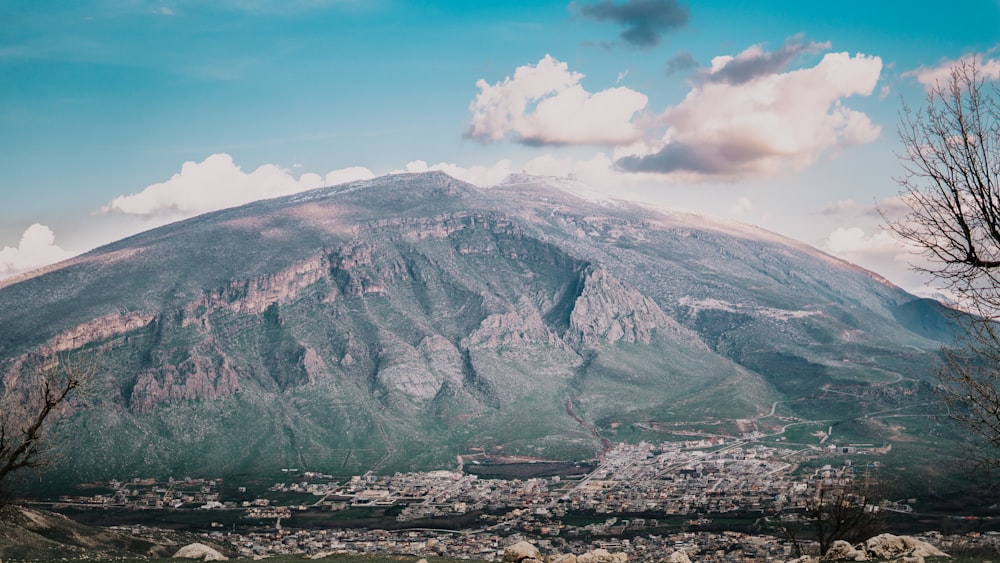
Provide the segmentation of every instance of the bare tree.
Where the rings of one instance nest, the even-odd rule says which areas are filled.
[[[67,406],[68,401],[88,385],[97,370],[94,356],[75,355],[63,353],[38,356],[23,366],[13,378],[10,373],[3,383],[3,392],[0,398],[0,490],[8,490],[11,479],[21,473],[42,467],[49,461],[46,430],[60,410]]]
[[[899,156],[906,173],[899,179],[901,200],[909,210],[902,219],[887,221],[896,234],[922,252],[928,262],[914,267],[928,273],[967,306],[986,318],[996,318],[1000,308],[1000,199],[1000,109],[996,86],[986,86],[974,60],[966,60],[953,67],[947,84],[939,84],[929,91],[925,108],[916,111],[904,106],[898,133],[906,151]]]
[[[1000,334],[997,323],[1000,318],[1000,104],[997,83],[987,84],[974,58],[963,60],[951,69],[948,80],[929,90],[925,106],[917,111],[905,106],[900,119],[899,136],[905,150],[899,157],[906,172],[898,180],[906,213],[898,219],[889,219],[886,210],[882,213],[892,231],[922,254],[924,260],[913,268],[929,274],[939,288],[948,291],[971,316],[958,317],[963,338],[959,351],[946,352],[946,362],[940,373],[944,395],[953,417],[966,424],[980,443],[969,450],[977,469],[1000,469]]]
[[[854,545],[880,533],[884,527],[885,517],[879,505],[884,500],[878,481],[866,475],[864,478],[849,485],[819,485],[815,495],[807,501],[804,516],[811,526],[819,545],[821,554],[825,554],[835,540],[844,540]]]
[[[819,543],[819,555],[826,554],[835,540],[844,540],[852,544],[857,544],[880,533],[885,528],[885,512],[879,507],[885,498],[884,486],[880,479],[866,470],[863,476],[857,478],[849,477],[845,480],[820,480],[812,494],[806,498],[801,512],[787,515],[780,522],[779,531],[792,541],[797,556],[801,555],[801,540],[812,539]]]

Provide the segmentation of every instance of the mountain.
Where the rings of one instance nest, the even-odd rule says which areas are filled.
[[[808,433],[827,428],[848,442],[927,442],[927,423],[877,417],[879,412],[927,414],[935,353],[949,337],[942,312],[872,273],[762,229],[622,202],[580,197],[586,190],[571,180],[515,176],[484,190],[436,172],[386,176],[214,212],[136,235],[0,287],[0,367],[10,383],[28,379],[25,366],[38,350],[91,352],[99,361],[100,377],[60,420],[55,432],[64,450],[56,474],[67,482],[154,475],[265,473],[291,467],[344,474],[448,466],[461,454],[484,452],[561,459],[591,458],[609,441],[678,439],[686,436],[757,431],[777,440],[819,443]]]

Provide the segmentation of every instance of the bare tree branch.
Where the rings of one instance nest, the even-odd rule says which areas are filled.
[[[48,427],[71,398],[79,394],[92,380],[96,372],[96,359],[89,355],[64,353],[37,357],[18,373],[18,378],[6,377],[3,381],[3,393],[0,397],[0,488],[9,483],[10,477],[24,470],[36,469],[45,465],[48,460],[45,433]]]
[[[997,83],[987,85],[974,57],[960,62],[952,68],[947,83],[937,85],[928,93],[925,106],[915,111],[906,105],[900,114],[899,137],[905,150],[898,155],[905,173],[898,179],[901,199],[909,209],[903,218],[890,219],[883,209],[882,214],[891,231],[923,253],[925,263],[913,269],[930,274],[940,288],[949,292],[974,316],[962,318],[960,350],[945,351],[945,363],[940,372],[941,390],[953,418],[962,422],[981,443],[969,453],[975,467],[988,470],[1000,469],[1000,334],[997,323],[1000,319],[1000,100]]]
[[[866,469],[863,475],[857,476],[847,472],[839,472],[835,477],[823,477],[817,480],[813,491],[800,510],[784,515],[777,529],[792,542],[796,557],[802,555],[801,540],[812,539],[818,543],[819,555],[826,554],[835,540],[843,540],[856,544],[876,535],[885,529],[885,512],[881,508],[886,492],[882,481]]]

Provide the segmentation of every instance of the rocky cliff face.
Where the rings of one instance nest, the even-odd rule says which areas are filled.
[[[934,343],[899,324],[893,314],[912,297],[815,251],[734,225],[722,229],[700,219],[623,204],[582,200],[565,192],[561,183],[521,178],[485,192],[441,174],[395,176],[273,200],[199,217],[117,243],[46,273],[0,288],[0,363],[9,386],[23,369],[25,356],[43,350],[97,352],[103,373],[93,401],[62,420],[58,431],[69,438],[73,466],[60,468],[69,479],[121,477],[120,471],[171,474],[181,471],[267,471],[288,465],[339,472],[438,466],[473,448],[560,458],[590,458],[609,439],[664,438],[652,420],[758,419],[775,401],[824,392],[822,385],[849,385],[856,396],[869,384],[872,362],[885,358],[911,382],[921,378]]]
[[[123,311],[118,313],[112,313],[83,323],[61,332],[47,342],[45,348],[51,353],[59,353],[81,348],[94,342],[105,340],[145,327],[157,317],[154,313],[130,312]]]
[[[188,358],[176,364],[159,365],[139,374],[130,393],[129,406],[137,412],[151,412],[162,404],[177,401],[212,400],[239,392],[240,386],[238,372],[228,357],[221,353],[210,339],[196,347]]]
[[[692,345],[701,345],[698,336],[667,316],[654,301],[633,288],[626,286],[601,267],[587,272],[583,281],[583,290],[574,305],[570,318],[570,328],[567,336],[571,341],[587,346],[619,342],[651,344],[655,331],[661,330]]]

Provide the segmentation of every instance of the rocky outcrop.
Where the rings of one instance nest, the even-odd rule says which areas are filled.
[[[836,540],[822,557],[805,556],[795,560],[799,563],[813,563],[823,561],[868,561],[883,560],[916,563],[922,563],[925,557],[950,557],[945,553],[927,543],[909,536],[898,536],[890,534],[882,534],[871,538],[860,544],[854,546],[843,540]]]
[[[669,554],[669,556],[665,559],[663,563],[692,563],[685,551],[681,550],[677,550]]]
[[[193,352],[189,358],[176,365],[167,364],[139,375],[129,397],[129,407],[136,412],[148,412],[154,409],[159,403],[179,400],[214,399],[240,392],[240,383],[237,371],[231,364],[229,358],[221,353],[213,346],[203,346]]]
[[[908,536],[897,536],[890,534],[882,534],[867,540],[863,545],[864,551],[870,559],[887,559],[903,557],[947,557],[947,555],[928,543]]]
[[[827,552],[822,558],[823,560],[838,561],[852,561],[865,560],[866,558],[864,551],[856,549],[848,542],[844,540],[835,540],[831,545]]]
[[[588,552],[577,556],[577,563],[626,563],[629,557],[624,553],[612,553],[602,548],[598,548]]]
[[[544,322],[538,309],[528,300],[522,297],[511,310],[505,313],[491,315],[484,319],[479,326],[467,339],[470,346],[490,349],[507,348],[516,348],[541,344],[551,346],[565,346],[564,342]]]
[[[329,371],[329,367],[325,360],[316,350],[310,347],[305,347],[303,359],[303,366],[311,382],[320,378]]]
[[[152,322],[156,316],[150,313],[130,312],[119,312],[97,318],[64,331],[48,342],[47,347],[52,353],[57,353],[81,348],[90,343],[107,339],[134,330],[142,328]]]
[[[522,229],[503,214],[494,212],[458,212],[450,214],[431,217],[403,218],[398,218],[376,221],[369,224],[367,229],[389,229],[402,232],[404,237],[411,239],[446,238],[457,232],[477,228],[486,228],[495,233],[519,236],[523,234]]]
[[[369,240],[373,230],[388,229],[402,232],[404,237],[419,239],[430,238],[445,238],[457,231],[484,226],[495,233],[514,235],[524,234],[510,220],[498,214],[470,213],[459,213],[429,218],[384,220],[371,223],[366,229],[359,229],[354,239],[330,254],[314,256],[274,274],[232,281],[223,288],[209,292],[203,297],[184,305],[183,326],[196,325],[208,328],[206,313],[221,309],[246,314],[261,314],[273,303],[284,303],[295,299],[303,289],[324,278],[341,275],[339,282],[347,295],[358,297],[370,294],[386,295],[388,282],[393,278],[406,276],[406,268],[402,263],[392,264],[390,268],[375,267],[377,246]],[[459,254],[475,252],[494,252],[498,250],[495,246],[482,247],[458,247]],[[336,289],[323,302],[330,303],[340,290]]]
[[[246,280],[234,280],[221,289],[207,293],[204,297],[185,305],[183,327],[198,323],[205,327],[205,314],[215,310],[224,309],[239,313],[261,314],[273,303],[282,303],[295,298],[301,290],[328,275],[330,261],[324,256],[315,256],[274,274],[261,276]]]
[[[460,386],[462,377],[462,358],[457,348],[449,341],[439,335],[426,336],[415,348],[392,334],[384,333],[379,337],[381,347],[378,353],[378,369],[375,375],[375,381],[392,393],[399,393],[411,400],[426,401],[432,399],[446,382]]]
[[[183,547],[174,554],[171,558],[193,559],[207,561],[227,561],[228,558],[215,549],[200,543],[193,543]]]
[[[504,555],[502,561],[505,563],[520,563],[527,559],[539,561],[542,559],[540,552],[535,546],[528,542],[524,541],[521,541],[506,547],[504,551]]]
[[[637,290],[624,284],[605,269],[598,266],[587,271],[584,278],[582,292],[576,300],[570,318],[570,326],[565,338],[569,341],[589,346],[619,342],[649,344],[656,330],[668,331],[686,341],[704,346],[697,336],[666,315],[654,301]]]
[[[624,553],[612,553],[602,548],[598,548],[579,555],[558,553],[545,556],[532,544],[526,541],[520,541],[505,548],[502,563],[610,563],[627,563],[629,557]]]

